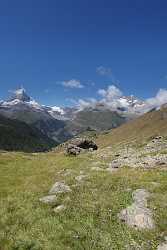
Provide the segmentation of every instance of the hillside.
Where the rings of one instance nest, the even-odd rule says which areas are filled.
[[[73,121],[69,121],[67,122],[67,126],[65,127],[70,134],[76,135],[88,130],[92,130],[100,132],[101,131],[108,130],[117,127],[126,122],[126,118],[118,114],[117,112],[111,111],[107,109],[103,110],[95,109],[88,110],[90,109],[86,109],[76,113],[74,119],[71,120]]]
[[[160,109],[161,110],[155,111],[151,111],[136,119],[132,121],[126,122],[128,123],[124,124],[108,133],[104,135],[100,135],[98,139],[97,140],[97,144],[100,144],[102,148],[103,146],[113,145],[125,143],[131,143],[135,141],[137,141],[141,143],[146,141],[148,139],[153,136],[163,135],[167,136],[167,107],[165,106]]]
[[[17,151],[34,152],[43,151],[47,150],[56,145],[56,142],[55,142],[47,137],[47,136],[43,134],[37,129],[25,123],[20,121],[7,118],[1,115],[0,116],[0,149],[3,150]]]
[[[135,121],[127,123],[107,134],[98,136],[97,142],[99,147],[97,151],[85,151],[76,157],[65,156],[63,150],[33,154],[10,152],[0,152],[0,245],[3,250],[84,250],[106,250],[110,249],[117,250],[160,250],[167,246],[167,197],[166,193],[167,187],[167,139],[166,107],[160,110],[148,113]],[[141,144],[144,138],[146,144]]]

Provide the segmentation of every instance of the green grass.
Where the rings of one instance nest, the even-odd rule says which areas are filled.
[[[84,154],[77,157],[66,157],[61,153],[56,153],[55,152],[42,154],[0,153],[0,250],[108,250],[139,249],[134,246],[141,245],[143,250],[157,249],[157,244],[163,240],[163,235],[167,235],[167,197],[166,193],[167,187],[167,172],[156,169],[148,171],[124,168],[114,173],[92,171],[91,166],[93,159],[91,154]],[[139,231],[128,227],[119,221],[117,214],[132,202],[131,195],[133,191],[138,188],[145,188],[152,193],[149,202],[149,206],[153,210],[156,223],[156,229],[149,231]],[[72,187],[72,192],[68,194],[60,195],[57,204],[65,204],[68,209],[58,214],[54,214],[52,206],[41,204],[38,199],[47,194],[53,183],[63,180]],[[78,185],[75,179],[81,171],[88,175],[83,182]],[[72,169],[72,175],[64,176],[59,172],[66,169]],[[154,185],[155,182],[159,184]]]

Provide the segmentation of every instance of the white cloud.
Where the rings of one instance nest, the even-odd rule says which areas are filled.
[[[78,100],[78,104],[79,110],[83,110],[83,109],[91,107],[94,108],[96,106],[97,100],[93,98],[89,98],[86,100],[80,99]]]
[[[107,68],[103,66],[100,66],[96,68],[96,73],[103,76],[108,76],[112,75],[112,71],[111,68]]]
[[[157,93],[155,97],[150,98],[146,99],[146,109],[148,109],[148,110],[153,108],[157,108],[156,109],[160,107],[162,105],[167,103],[167,90],[165,89],[160,89]]]
[[[98,90],[98,94],[102,96],[107,100],[111,101],[111,100],[119,98],[123,95],[119,88],[118,88],[115,86],[114,85],[110,85],[107,89],[108,90],[100,89]]]
[[[73,88],[83,88],[84,87],[79,80],[73,79],[70,80],[61,82],[62,85],[66,87]]]
[[[143,101],[139,99],[134,97],[133,95],[128,97],[124,96],[121,90],[115,86],[114,85],[110,85],[107,89],[99,89],[98,92],[102,99],[98,100],[91,98],[85,100],[81,99],[78,101],[78,105],[80,109],[81,110],[85,108],[92,107],[92,108],[96,107],[97,104],[102,104],[111,110],[116,110],[116,111],[120,110],[124,112],[128,112],[142,114],[149,111],[150,110],[155,108],[156,109],[160,108],[163,104],[167,103],[167,89],[160,89],[154,97],[143,100]]]

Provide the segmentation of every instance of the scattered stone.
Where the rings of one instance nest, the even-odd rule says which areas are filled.
[[[60,205],[56,207],[52,210],[56,213],[58,213],[65,210],[66,208],[66,206],[62,205]]]
[[[62,193],[71,192],[71,191],[70,187],[63,182],[56,182],[52,187],[49,192],[49,194],[53,194]]]
[[[143,189],[139,189],[133,192],[133,198],[134,202],[132,205],[125,209],[123,209],[119,215],[119,218],[127,224],[127,225],[138,228],[139,229],[150,229],[154,228],[154,223],[152,218],[152,214],[149,208],[147,208],[147,198],[149,197],[149,193],[145,190]]]
[[[45,196],[39,199],[40,202],[47,204],[51,204],[57,201],[57,196],[55,195],[47,195],[49,196]]]

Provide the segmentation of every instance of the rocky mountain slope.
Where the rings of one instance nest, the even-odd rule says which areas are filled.
[[[98,132],[115,128],[119,126],[127,121],[126,118],[120,115],[115,111],[112,111],[108,109],[101,110],[97,109],[96,108],[92,109],[85,108],[84,110],[76,112],[73,119],[72,120],[67,122],[67,126],[66,127],[68,131],[70,131],[71,134],[76,135],[82,133],[82,132],[87,131],[93,130]]]
[[[3,150],[17,151],[32,152],[36,152],[49,150],[52,147],[56,146],[56,142],[51,139],[44,134],[43,134],[37,129],[25,123],[18,120],[12,119],[7,118],[1,115],[0,116],[0,149]]]

